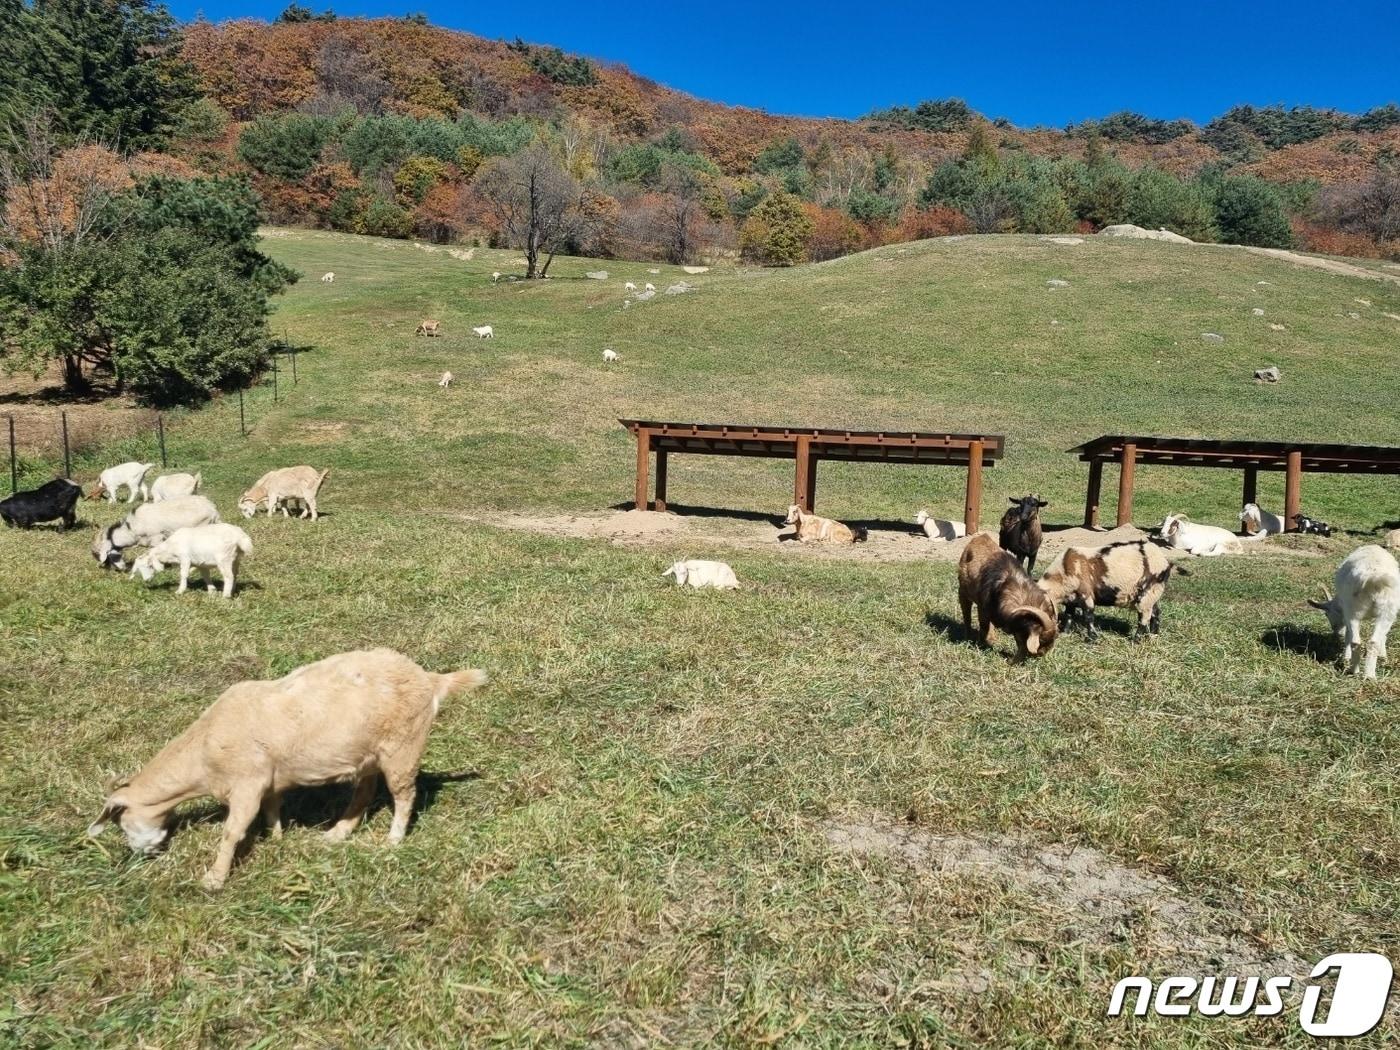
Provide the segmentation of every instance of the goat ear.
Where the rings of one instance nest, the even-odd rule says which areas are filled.
[[[1329,607],[1329,603],[1324,601],[1320,601],[1313,599],[1308,599],[1307,604],[1314,609],[1325,610]]]
[[[114,795],[109,797],[102,810],[94,822],[87,827],[87,835],[94,838],[101,835],[107,824],[116,822],[127,806]]]
[[[1041,500],[1037,500],[1037,505],[1042,508],[1047,507],[1048,505],[1048,501]]]
[[[1008,497],[1008,501],[1010,504],[1015,505],[1019,503],[1018,499],[1014,497]]]

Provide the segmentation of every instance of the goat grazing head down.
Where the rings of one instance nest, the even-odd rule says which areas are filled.
[[[1328,589],[1322,586],[1323,600],[1309,599],[1307,604],[1315,609],[1321,611],[1325,614],[1334,633],[1338,638],[1342,638],[1346,625],[1345,618],[1341,605]]]
[[[125,835],[129,846],[134,852],[147,856],[156,854],[169,838],[168,820],[172,811],[167,806],[163,811],[158,807],[145,807],[130,804],[123,793],[128,782],[119,782],[114,786],[97,818],[87,829],[88,835],[93,838],[100,836],[107,824],[117,824]]]

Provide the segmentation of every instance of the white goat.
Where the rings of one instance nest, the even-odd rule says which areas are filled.
[[[649,282],[644,285],[644,290],[650,292],[655,292],[656,290],[655,286]]]
[[[221,518],[215,505],[204,496],[192,495],[168,499],[158,503],[145,504],[136,508],[120,522],[98,531],[91,548],[94,557],[105,568],[122,567],[122,550],[132,546],[156,546],[178,529],[219,522]]]
[[[1246,534],[1253,536],[1260,533],[1267,535],[1279,535],[1285,531],[1285,524],[1282,517],[1262,509],[1254,503],[1246,503],[1239,515],[1239,519]]]
[[[726,590],[738,589],[739,585],[734,572],[727,563],[707,560],[687,560],[674,562],[661,576],[673,576],[677,585],[700,589],[708,588]]]
[[[925,509],[921,509],[916,516],[916,524],[920,525],[929,539],[937,541],[949,541],[964,537],[966,533],[965,522],[939,519],[930,515]]]
[[[264,504],[270,517],[281,503],[284,517],[291,517],[287,505],[294,500],[303,505],[299,517],[317,520],[317,495],[325,478],[330,472],[329,468],[318,473],[313,467],[303,465],[270,471],[264,475],[240,497],[238,508],[245,518],[252,518],[257,512],[259,506]]]
[[[624,287],[625,291],[632,292],[637,290],[637,285],[633,282],[630,281],[625,283]]]
[[[178,529],[133,562],[130,572],[149,582],[157,572],[171,565],[179,565],[180,581],[176,594],[187,591],[191,567],[198,568],[208,592],[214,593],[216,589],[211,579],[210,568],[217,568],[223,584],[223,598],[230,598],[233,594],[237,569],[242,556],[253,553],[251,539],[241,528],[225,522]]]
[[[1171,547],[1198,556],[1219,556],[1229,553],[1242,553],[1242,542],[1263,540],[1267,534],[1260,533],[1243,540],[1225,528],[1190,522],[1183,514],[1168,514],[1158,528],[1162,539]]]
[[[620,360],[620,356],[614,349],[604,349],[602,352],[602,358],[605,363],[612,363]]]
[[[134,502],[139,494],[143,500],[149,499],[149,489],[145,480],[146,474],[154,467],[153,463],[143,463],[132,461],[107,468],[100,473],[98,482],[88,495],[92,499],[100,499],[105,495],[109,503],[117,503],[119,494],[119,489],[124,486],[128,488],[127,504]]]
[[[1343,643],[1342,661],[1350,673],[1356,674],[1361,661],[1360,635],[1362,621],[1374,619],[1372,634],[1365,648],[1364,677],[1375,679],[1377,661],[1388,663],[1387,635],[1400,611],[1400,565],[1390,553],[1376,545],[1364,545],[1348,555],[1339,566],[1334,577],[1335,597],[1323,587],[1324,601],[1309,600],[1309,604],[1325,613],[1334,632]]]
[[[322,283],[333,283],[335,276],[334,272],[326,272],[321,279]]]
[[[494,337],[494,332],[492,326],[488,325],[475,327],[471,330],[481,339],[489,339]]]
[[[202,481],[202,474],[174,473],[159,477],[150,484],[150,502],[159,502],[178,497],[196,494]]]
[[[453,374],[449,371],[445,371],[442,375],[438,383],[439,387],[443,389],[448,389],[454,379]]]
[[[342,653],[300,668],[275,681],[247,681],[233,685],[130,780],[115,786],[87,834],[96,837],[109,822],[120,825],[132,850],[154,854],[169,836],[169,819],[177,804],[208,795],[229,806],[216,858],[202,881],[208,889],[219,889],[225,883],[238,846],[260,811],[274,837],[281,836],[281,797],[290,788],[350,780],[355,784],[347,810],[325,836],[332,841],[343,841],[359,823],[374,796],[378,775],[383,773],[395,806],[387,841],[394,846],[405,837],[415,795],[418,770],[432,721],[443,699],[483,685],[488,676],[475,668],[447,674],[428,673],[402,654],[386,649]]]
[[[502,274],[498,271],[494,271],[492,274],[492,278],[493,284],[498,283],[502,276]]]

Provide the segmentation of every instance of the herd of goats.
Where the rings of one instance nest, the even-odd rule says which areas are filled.
[[[394,803],[388,842],[402,841],[412,812],[418,768],[433,719],[445,698],[484,685],[487,675],[476,668],[434,675],[392,649],[345,652],[296,669],[278,680],[235,683],[132,778],[113,785],[89,835],[117,823],[136,852],[153,855],[168,841],[174,808],[188,800],[210,796],[229,807],[220,844],[203,884],[214,890],[224,885],[239,845],[260,813],[273,837],[281,835],[281,798],[289,789],[345,781],[354,784],[348,806],[326,837],[343,841],[362,820],[382,774]],[[986,646],[997,628],[1016,639],[1015,662],[1048,654],[1060,631],[1076,621],[1094,638],[1096,607],[1132,608],[1139,617],[1135,636],[1158,633],[1161,601],[1174,568],[1166,548],[1203,557],[1226,554],[1283,530],[1282,520],[1250,503],[1241,514],[1245,536],[1170,514],[1149,538],[1125,539],[1095,547],[1069,547],[1060,553],[1037,581],[1031,574],[1042,543],[1040,511],[1047,503],[1032,495],[1012,500],[996,534],[984,531],[967,538],[962,524],[919,513],[917,522],[934,542],[966,540],[958,562],[958,597],[966,634],[973,637],[972,608],[978,612],[977,641]],[[200,474],[174,473],[150,479],[153,464],[129,462],[104,470],[87,496],[115,503],[125,488],[128,505],[142,499],[120,522],[98,530],[91,553],[104,568],[123,569],[129,549],[145,547],[128,570],[147,581],[166,567],[178,566],[182,593],[194,568],[212,593],[211,570],[218,570],[226,599],[233,594],[239,563],[253,548],[247,532],[222,520],[214,503],[199,493]],[[1385,661],[1387,633],[1400,610],[1400,564],[1380,545],[1365,545],[1346,556],[1335,574],[1335,593],[1309,603],[1324,612],[1343,645],[1342,659],[1349,671],[1374,679],[1378,661]],[[318,494],[329,472],[300,465],[267,472],[238,499],[238,511],[247,519],[259,512],[316,520]],[[74,527],[82,487],[61,478],[0,501],[0,516],[7,525],[24,528],[51,521]],[[799,543],[851,544],[864,540],[864,531],[792,506],[784,522]],[[731,590],[740,586],[732,567],[719,561],[678,560],[664,573],[685,587]],[[1361,643],[1361,624],[1374,621],[1369,642]]]

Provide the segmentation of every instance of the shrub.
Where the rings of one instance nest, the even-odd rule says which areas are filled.
[[[1270,184],[1252,176],[1218,178],[1213,187],[1217,224],[1222,242],[1277,248],[1288,248],[1293,246],[1292,229],[1279,192]]]
[[[404,125],[413,123],[393,118],[368,118],[358,122],[345,136],[342,144],[346,157],[356,174],[373,176],[397,167],[410,153],[409,138]]]
[[[838,210],[804,202],[802,208],[811,223],[811,230],[806,241],[806,257],[813,261],[822,261],[842,256],[860,250],[865,239],[864,231],[852,218]]]
[[[1216,236],[1214,208],[1208,194],[1196,183],[1185,183],[1169,174],[1155,169],[1146,168],[1134,173],[1127,190],[1123,220],[1151,229],[1165,228],[1197,241],[1213,241]]]
[[[908,241],[955,235],[964,235],[972,232],[972,226],[966,215],[954,208],[943,206],[934,206],[927,208],[906,207],[900,218],[895,239],[899,241]]]
[[[753,208],[740,230],[740,251],[744,258],[769,266],[787,266],[802,262],[805,256],[806,242],[812,231],[812,222],[803,209],[802,202],[792,195],[784,192],[777,192],[770,195]]]
[[[290,180],[300,179],[310,172],[329,136],[330,124],[323,118],[293,113],[279,116],[261,116],[241,132],[237,148],[238,157],[259,173]]]
[[[375,197],[366,208],[361,224],[364,233],[371,235],[392,238],[406,238],[411,236],[413,228],[413,217],[409,212],[395,203],[382,197]]]
[[[397,202],[406,207],[411,207],[422,202],[432,188],[449,177],[450,171],[447,165],[432,156],[410,156],[395,174],[393,181]]]

